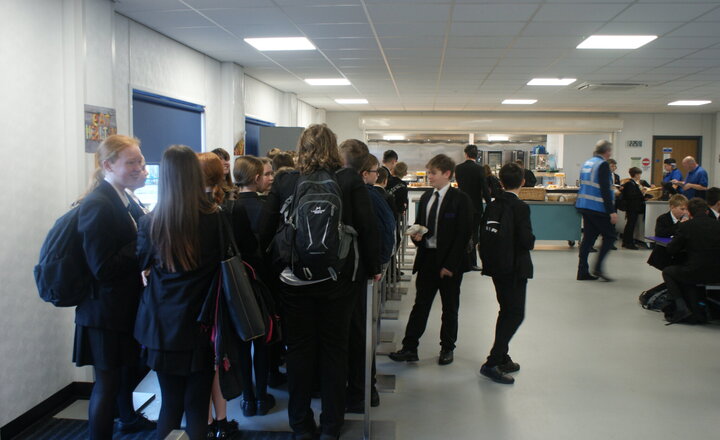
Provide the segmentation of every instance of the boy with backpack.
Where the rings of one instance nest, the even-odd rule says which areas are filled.
[[[450,157],[440,154],[432,158],[426,166],[428,179],[433,189],[427,191],[421,196],[414,229],[423,229],[424,233],[413,233],[410,237],[418,248],[412,273],[417,273],[415,302],[407,325],[402,349],[389,355],[392,360],[399,362],[413,362],[419,360],[417,349],[420,338],[424,332],[435,295],[439,289],[442,303],[441,350],[438,363],[446,366],[454,361],[453,352],[457,338],[460,288],[464,272],[470,269],[469,258],[472,218],[472,208],[470,199],[466,194],[451,186],[450,182],[455,168],[455,163]]]
[[[535,238],[532,231],[529,206],[519,199],[518,193],[524,182],[523,169],[513,162],[503,166],[499,173],[500,180],[506,190],[487,206],[481,222],[480,239],[480,254],[483,266],[482,275],[491,276],[495,287],[500,309],[496,325],[495,341],[487,360],[479,372],[497,383],[506,384],[514,384],[514,378],[507,373],[519,371],[520,365],[512,361],[508,354],[510,341],[524,319],[527,282],[534,275],[530,252],[534,247]]]

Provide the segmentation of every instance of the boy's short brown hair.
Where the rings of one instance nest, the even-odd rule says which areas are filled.
[[[426,168],[430,170],[433,169],[439,170],[441,173],[450,172],[450,178],[452,178],[454,173],[455,166],[455,162],[448,156],[444,154],[439,154],[430,159],[430,161],[426,164]]]
[[[406,163],[404,162],[397,162],[393,170],[392,174],[396,177],[400,178],[404,177],[407,173],[408,167]]]
[[[676,194],[672,196],[671,196],[668,201],[670,208],[674,208],[679,206],[683,206],[683,205],[687,206],[688,202],[688,201],[687,197],[681,194]]]

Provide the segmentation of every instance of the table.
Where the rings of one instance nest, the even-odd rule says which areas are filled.
[[[671,242],[672,238],[666,237],[650,236],[646,236],[645,238],[650,241],[660,246],[667,247],[667,245]]]

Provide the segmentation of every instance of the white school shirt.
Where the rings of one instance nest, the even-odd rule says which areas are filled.
[[[437,200],[438,207],[437,208],[437,216],[435,221],[436,229],[438,229],[439,224],[439,220],[440,208],[442,205],[443,200],[448,191],[450,187],[450,183],[438,190],[434,190],[431,196],[426,209],[426,222],[429,226],[430,222],[429,220],[430,212],[431,208],[435,198],[435,193],[439,193],[439,196]],[[425,240],[427,249],[428,248],[434,249],[437,248],[437,231],[433,231],[433,235],[429,238]]]

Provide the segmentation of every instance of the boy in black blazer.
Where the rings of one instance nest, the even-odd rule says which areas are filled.
[[[524,182],[523,169],[513,162],[502,167],[499,176],[505,190],[494,203],[508,203],[512,212],[513,236],[513,270],[507,275],[491,274],[500,308],[496,326],[495,341],[486,362],[480,369],[480,373],[498,383],[513,384],[515,379],[507,374],[519,370],[519,364],[513,362],[508,354],[510,341],[524,319],[526,296],[527,280],[533,277],[533,267],[530,252],[534,247],[535,237],[532,231],[529,206],[518,198],[518,193]],[[491,255],[509,251],[505,246],[490,250]],[[481,241],[481,248],[488,245]]]
[[[439,289],[442,303],[441,350],[439,360],[439,365],[446,365],[453,362],[453,352],[457,338],[460,287],[464,272],[469,270],[469,247],[471,236],[472,214],[472,203],[468,196],[450,185],[455,167],[454,161],[443,153],[432,158],[426,166],[428,179],[433,189],[424,193],[421,197],[415,223],[428,229],[427,233],[410,235],[418,249],[413,268],[413,273],[417,273],[415,303],[408,322],[401,351],[389,354],[391,359],[397,362],[418,360],[417,348],[421,337],[425,329],[435,295]]]

